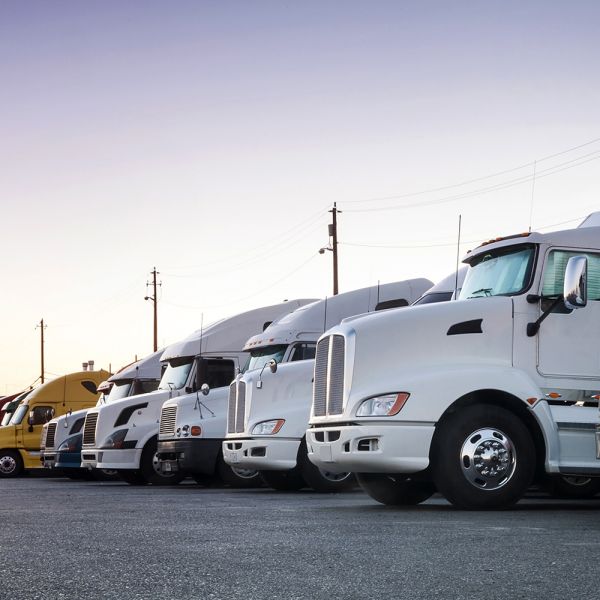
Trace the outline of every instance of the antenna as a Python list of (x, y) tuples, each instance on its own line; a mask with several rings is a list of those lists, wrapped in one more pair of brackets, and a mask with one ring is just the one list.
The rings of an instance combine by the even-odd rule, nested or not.
[(201, 318), (200, 337), (200, 347), (199, 354), (202, 355), (202, 351), (203, 333), (203, 311), (201, 314)]
[(534, 196), (536, 176), (536, 171), (537, 161), (534, 161), (533, 166), (532, 188), (531, 193), (530, 209), (529, 228), (529, 233), (531, 233), (532, 225), (533, 206), (534, 202)]
[(456, 265), (455, 282), (454, 295), (454, 299), (456, 299), (458, 291), (458, 273), (459, 269), (460, 249), (461, 227), (461, 216), (459, 213), (458, 226), (458, 231), (457, 250)]

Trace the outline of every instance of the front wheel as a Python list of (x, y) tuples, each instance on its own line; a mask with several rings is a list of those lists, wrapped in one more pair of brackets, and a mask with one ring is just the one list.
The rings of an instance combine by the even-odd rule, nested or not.
[(491, 405), (476, 405), (457, 410), (439, 425), (432, 448), (432, 475), (437, 488), (452, 504), (464, 509), (494, 509), (505, 508), (520, 500), (532, 481), (535, 467), (535, 448), (529, 431), (517, 416), (505, 409)]
[(220, 479), (227, 485), (237, 488), (245, 488), (260, 487), (262, 484), (262, 479), (258, 471), (254, 470), (237, 467), (233, 467), (227, 464), (224, 460), (220, 451), (217, 460), (216, 471)]
[(0, 478), (9, 478), (16, 477), (22, 474), (24, 469), (21, 456), (18, 452), (10, 450), (2, 450), (0, 453)]
[(157, 438), (153, 437), (147, 442), (143, 450), (140, 462), (140, 469), (141, 474), (147, 483), (154, 485), (177, 485), (184, 479), (185, 475), (179, 472), (170, 473), (164, 474), (159, 467), (159, 462), (157, 454)]
[(435, 493), (435, 486), (428, 482), (414, 481), (408, 475), (361, 473), (357, 473), (356, 478), (363, 490), (373, 499), (383, 504), (393, 506), (406, 506), (418, 504), (426, 500)]
[(347, 472), (338, 473), (319, 468), (309, 460), (305, 440), (302, 440), (298, 454), (298, 466), (302, 477), (308, 486), (317, 492), (322, 493), (327, 493), (342, 492), (350, 490), (356, 487), (356, 480), (353, 473)]

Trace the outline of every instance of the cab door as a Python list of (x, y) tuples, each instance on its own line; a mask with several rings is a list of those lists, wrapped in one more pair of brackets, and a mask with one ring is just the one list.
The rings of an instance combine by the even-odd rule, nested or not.
[(18, 445), (31, 454), (39, 454), (41, 437), (43, 425), (52, 419), (54, 415), (54, 406), (47, 404), (31, 405), (29, 412), (24, 418), (20, 427), (20, 440)]

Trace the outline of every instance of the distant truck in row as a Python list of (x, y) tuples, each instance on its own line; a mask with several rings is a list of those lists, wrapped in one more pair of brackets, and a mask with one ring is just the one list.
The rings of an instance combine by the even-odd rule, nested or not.
[[(79, 477), (88, 470), (81, 467), (82, 429), (88, 409), (95, 405), (75, 412), (65, 414), (52, 420), (44, 426), (41, 441), (41, 457), (44, 467), (60, 469), (66, 474), (73, 477)], [(161, 372), (160, 357), (163, 351), (161, 350), (121, 369), (98, 386), (98, 391), (101, 395), (95, 406), (99, 406), (131, 396), (146, 393), (156, 389), (160, 380)]]
[(251, 355), (243, 373), (237, 376), (230, 388), (227, 433), (223, 446), (223, 455), (226, 463), (233, 467), (259, 470), (267, 484), (278, 490), (296, 490), (308, 486), (319, 492), (341, 491), (357, 485), (351, 472), (337, 473), (315, 467), (307, 458), (304, 436), (309, 421), (316, 342), (323, 332), (347, 317), (361, 313), (408, 306), (432, 286), (431, 281), (422, 278), (379, 285), (347, 292), (306, 305), (283, 317), (247, 341), (244, 349)]
[(385, 504), (417, 504), (437, 490), (456, 506), (467, 509), (503, 508), (517, 501), (534, 480), (561, 476), (591, 478), (600, 477), (600, 438), (598, 405), (600, 384), (600, 220), (597, 214), (590, 216), (579, 228), (545, 234), (531, 233), (489, 241), (469, 253), (464, 260), (469, 267), (458, 301), (369, 315), (347, 320), (326, 333), (317, 344), (312, 412), (306, 436), (309, 459), (320, 469), (355, 472), (362, 487), (376, 500)]
[[(82, 466), (92, 468), (115, 469), (125, 481), (133, 485), (152, 484), (158, 485), (176, 483), (191, 472), (184, 470), (187, 463), (199, 459), (211, 473), (218, 469), (220, 474), (241, 485), (245, 482), (244, 474), (237, 474), (226, 466), (219, 469), (222, 459), (219, 452), (213, 452), (214, 446), (219, 450), (225, 428), (226, 394), (222, 394), (243, 364), (247, 355), (241, 350), (247, 338), (261, 330), (273, 320), (307, 302), (306, 300), (293, 300), (243, 313), (220, 321), (201, 329), (182, 341), (168, 347), (160, 358), (165, 370), (157, 390), (151, 393), (133, 396), (92, 409), (87, 413), (83, 433)], [(202, 426), (192, 428), (190, 424), (184, 424), (175, 432), (178, 442), (165, 449), (159, 447), (159, 424), (163, 403), (168, 400), (185, 395), (203, 421)], [(165, 453), (176, 455), (170, 469), (161, 466)], [(185, 452), (178, 449), (180, 444), (185, 445)]]
[(6, 426), (0, 428), (0, 477), (15, 477), (27, 470), (43, 468), (40, 459), (40, 444), (43, 425), (54, 417), (95, 404), (99, 396), (97, 386), (111, 375), (106, 370), (84, 371), (69, 374), (45, 383), (36, 388), (23, 397)]

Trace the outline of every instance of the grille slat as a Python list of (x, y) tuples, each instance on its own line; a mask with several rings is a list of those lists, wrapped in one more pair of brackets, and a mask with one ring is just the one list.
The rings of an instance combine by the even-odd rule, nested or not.
[(326, 412), (327, 398), (327, 371), (329, 352), (330, 336), (320, 340), (317, 345), (315, 361), (315, 368), (313, 394), (313, 414), (316, 416), (325, 416)]
[(49, 423), (46, 432), (45, 448), (47, 449), (54, 448), (55, 435), (57, 427), (57, 423)]
[(159, 431), (159, 435), (169, 435), (173, 436), (175, 432), (176, 419), (177, 413), (177, 406), (162, 407), (161, 413)]
[(235, 431), (236, 402), (236, 390), (237, 382), (235, 381), (229, 386), (228, 412), (228, 424), (227, 433), (234, 433)]
[(328, 414), (341, 414), (343, 410), (344, 365), (345, 361), (345, 348), (344, 337), (340, 335), (332, 335), (332, 347), (330, 355), (331, 358), (329, 367), (328, 390)]
[(245, 411), (246, 397), (246, 386), (245, 382), (241, 381), (238, 383), (237, 398), (236, 423), (235, 432), (241, 434), (244, 430)]
[(83, 446), (94, 446), (96, 439), (96, 426), (98, 418), (98, 412), (88, 412), (85, 419), (83, 435)]

